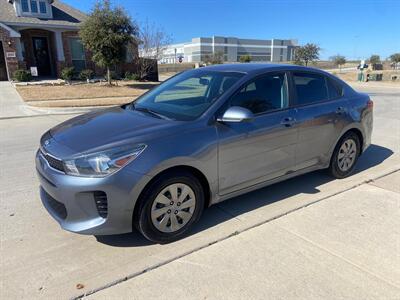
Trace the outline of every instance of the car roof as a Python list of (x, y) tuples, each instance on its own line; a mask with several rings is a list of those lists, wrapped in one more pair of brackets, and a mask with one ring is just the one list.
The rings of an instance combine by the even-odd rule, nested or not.
[(238, 63), (234, 64), (223, 64), (208, 66), (199, 69), (207, 71), (208, 70), (212, 71), (229, 72), (234, 72), (247, 73), (247, 74), (255, 72), (268, 71), (277, 70), (275, 71), (284, 70), (315, 71), (320, 72), (322, 71), (319, 69), (308, 67), (294, 65), (286, 64), (252, 63)]

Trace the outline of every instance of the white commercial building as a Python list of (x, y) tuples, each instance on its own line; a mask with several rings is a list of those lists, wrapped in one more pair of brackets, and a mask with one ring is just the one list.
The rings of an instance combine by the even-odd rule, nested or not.
[(246, 39), (231, 37), (212, 36), (214, 37), (205, 37), (193, 38), (191, 42), (169, 45), (164, 51), (159, 63), (199, 62), (203, 61), (207, 55), (211, 55), (218, 52), (223, 54), (224, 61), (229, 62), (238, 62), (241, 56), (250, 55), (253, 61), (266, 62), (271, 62), (290, 61), (294, 60), (294, 51), (298, 44), (297, 40), (293, 39), (272, 39), (268, 40), (252, 39)]

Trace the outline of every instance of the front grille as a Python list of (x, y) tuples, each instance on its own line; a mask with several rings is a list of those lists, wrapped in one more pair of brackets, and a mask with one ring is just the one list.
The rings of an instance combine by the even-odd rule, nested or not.
[(50, 155), (46, 154), (41, 151), (41, 154), (51, 167), (62, 172), (64, 172), (64, 166), (62, 160), (60, 160)]
[(108, 213), (108, 210), (107, 197), (106, 193), (102, 191), (95, 191), (94, 194), (94, 198), (98, 213), (102, 218), (106, 218)]
[(53, 213), (57, 215), (58, 217), (62, 219), (66, 219), (67, 215), (67, 213), (65, 205), (62, 203), (57, 201), (42, 188), (42, 191), (44, 195), (44, 199), (48, 205), (51, 209)]

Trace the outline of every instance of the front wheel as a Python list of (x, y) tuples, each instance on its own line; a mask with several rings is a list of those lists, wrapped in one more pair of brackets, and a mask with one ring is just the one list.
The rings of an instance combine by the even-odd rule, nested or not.
[(190, 173), (185, 171), (180, 171), (163, 175), (150, 184), (140, 197), (137, 210), (133, 220), (136, 227), (147, 239), (159, 243), (166, 243), (174, 241), (182, 237), (201, 216), (204, 206), (204, 191), (198, 179)]
[(354, 132), (349, 132), (343, 136), (337, 144), (331, 159), (329, 170), (332, 176), (339, 179), (344, 178), (350, 175), (354, 170), (356, 163), (361, 152), (361, 149), (359, 137)]

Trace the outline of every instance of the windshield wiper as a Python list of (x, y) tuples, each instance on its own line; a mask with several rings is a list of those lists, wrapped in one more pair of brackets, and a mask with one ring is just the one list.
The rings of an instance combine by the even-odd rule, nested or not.
[(134, 111), (135, 110), (147, 113), (152, 115), (158, 118), (167, 120), (171, 120), (171, 119), (150, 109), (145, 107), (141, 107), (135, 106), (132, 102), (131, 107)]

